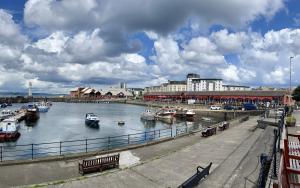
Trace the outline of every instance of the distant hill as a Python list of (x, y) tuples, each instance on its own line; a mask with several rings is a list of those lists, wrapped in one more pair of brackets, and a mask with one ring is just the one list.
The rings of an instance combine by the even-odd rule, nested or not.
[[(27, 96), (28, 94), (29, 93), (21, 92), (0, 92), (0, 97), (10, 97), (23, 96)], [(36, 97), (47, 97), (60, 96), (64, 96), (67, 94), (57, 94), (41, 93), (33, 93), (33, 96)]]

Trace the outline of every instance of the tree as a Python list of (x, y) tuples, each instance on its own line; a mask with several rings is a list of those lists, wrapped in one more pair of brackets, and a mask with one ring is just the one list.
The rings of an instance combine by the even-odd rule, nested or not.
[(293, 100), (297, 101), (298, 103), (300, 100), (300, 86), (298, 86), (293, 92), (292, 96)]

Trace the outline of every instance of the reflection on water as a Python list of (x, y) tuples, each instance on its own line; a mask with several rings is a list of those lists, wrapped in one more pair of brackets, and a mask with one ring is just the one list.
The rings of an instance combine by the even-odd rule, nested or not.
[[(53, 103), (53, 105), (47, 113), (40, 113), (40, 119), (35, 123), (26, 124), (23, 120), (20, 130), (21, 136), (15, 143), (0, 143), (2, 145), (29, 144), (33, 143), (56, 142), (70, 140), (98, 138), (113, 136), (124, 135), (169, 128), (172, 126), (186, 126), (189, 128), (198, 128), (203, 125), (209, 124), (212, 122), (207, 122), (200, 120), (193, 122), (185, 121), (177, 119), (169, 124), (171, 122), (153, 121), (141, 121), (140, 115), (145, 109), (145, 107), (135, 105), (111, 103), (107, 104), (100, 103), (102, 104), (57, 103)], [(85, 113), (96, 113), (100, 118), (99, 129), (91, 128), (85, 125)], [(17, 109), (22, 106), (19, 104), (15, 104), (9, 109)], [(118, 121), (125, 121), (124, 125), (118, 127)]]

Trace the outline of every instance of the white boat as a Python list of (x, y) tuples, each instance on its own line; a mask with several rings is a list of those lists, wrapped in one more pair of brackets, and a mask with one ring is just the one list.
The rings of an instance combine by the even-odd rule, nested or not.
[(149, 109), (146, 110), (146, 111), (141, 114), (141, 119), (148, 121), (154, 121), (155, 119), (155, 112), (154, 112)]
[(0, 116), (0, 121), (14, 116), (14, 112), (10, 110), (2, 110)]
[(48, 112), (49, 108), (49, 105), (46, 104), (48, 103), (42, 102), (40, 103), (39, 103), (36, 105), (39, 110), (39, 112), (43, 113), (44, 112)]
[(20, 125), (16, 119), (12, 117), (5, 119), (1, 122), (0, 123), (0, 142), (11, 141), (15, 141), (20, 135), (20, 133), (18, 131), (20, 127)]
[(86, 114), (85, 123), (86, 125), (94, 128), (98, 128), (99, 126), (99, 122), (100, 120), (98, 116), (92, 113), (88, 113)]
[(194, 119), (195, 118), (195, 114), (196, 114), (194, 111), (189, 109), (189, 110), (186, 111), (185, 116), (186, 114), (186, 119)]
[(163, 109), (161, 110), (156, 113), (156, 117), (159, 119), (173, 119), (173, 116), (174, 112), (173, 112), (168, 109)]

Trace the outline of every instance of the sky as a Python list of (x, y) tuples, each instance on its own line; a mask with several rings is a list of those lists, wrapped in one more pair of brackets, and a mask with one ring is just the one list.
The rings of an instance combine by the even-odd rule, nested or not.
[(212, 0), (75, 0), (0, 0), (0, 91), (22, 92), (27, 90), (29, 81), (33, 83), (34, 92), (53, 93), (66, 93), (71, 89), (81, 86), (87, 87), (102, 88), (116, 85), (120, 82), (126, 82), (129, 87), (141, 87), (158, 85), (171, 80), (184, 80), (187, 73), (197, 73), (203, 78), (222, 78), (224, 83), (229, 84), (245, 85), (253, 87), (262, 86), (289, 87), (289, 65), (291, 56), (292, 68), (292, 86), (300, 85), (300, 0), (228, 0), (224, 1)]

